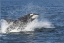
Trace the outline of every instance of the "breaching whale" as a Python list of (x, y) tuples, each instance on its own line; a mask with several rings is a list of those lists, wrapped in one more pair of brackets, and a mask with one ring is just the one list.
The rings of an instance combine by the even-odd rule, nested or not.
[(29, 23), (38, 18), (39, 14), (33, 13), (29, 13), (31, 14), (24, 15), (24, 16), (19, 18), (15, 20), (5, 19), (8, 23), (9, 25), (7, 28), (6, 32), (8, 33), (12, 30), (17, 29), (18, 30), (19, 29), (23, 30), (21, 29), (25, 29), (23, 28), (26, 27), (27, 23)]

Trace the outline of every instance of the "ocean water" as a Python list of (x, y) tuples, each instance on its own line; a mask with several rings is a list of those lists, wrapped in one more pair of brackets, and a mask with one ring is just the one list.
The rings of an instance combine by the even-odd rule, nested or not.
[[(2, 0), (0, 1), (1, 3), (1, 7), (0, 5), (1, 9), (0, 16), (1, 16), (0, 21), (0, 43), (64, 43), (64, 0)], [(28, 14), (29, 13), (35, 13), (39, 14), (39, 18), (35, 21), (34, 20), (31, 24), (30, 22), (29, 25), (28, 24), (25, 30), (26, 31), (18, 32), (12, 32), (8, 34), (6, 33), (5, 32), (7, 24), (7, 22), (3, 19), (10, 19), (15, 20), (20, 17), (26, 15), (24, 14)], [(2, 29), (1, 27), (2, 25)]]

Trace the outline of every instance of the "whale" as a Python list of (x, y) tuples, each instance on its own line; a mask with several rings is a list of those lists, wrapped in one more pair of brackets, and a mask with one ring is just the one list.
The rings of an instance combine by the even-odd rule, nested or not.
[(9, 26), (7, 28), (6, 33), (8, 33), (13, 30), (15, 29), (19, 30), (20, 29), (21, 30), (25, 28), (27, 24), (31, 22), (39, 17), (39, 14), (34, 13), (30, 13), (28, 14), (27, 14), (18, 18), (19, 19), (14, 20), (8, 19), (4, 19), (8, 22)]

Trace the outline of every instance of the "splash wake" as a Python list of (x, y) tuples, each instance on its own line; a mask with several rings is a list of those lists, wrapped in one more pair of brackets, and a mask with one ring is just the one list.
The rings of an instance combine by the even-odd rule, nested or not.
[[(25, 29), (20, 30), (22, 29), (16, 29), (18, 28), (14, 29), (13, 29), (9, 32), (14, 32), (27, 31), (33, 31), (37, 28), (39, 28), (39, 29), (43, 27), (46, 28), (54, 28), (54, 27), (50, 22), (46, 21), (38, 21), (38, 19), (35, 19), (35, 20), (27, 24), (27, 26), (25, 28)], [(7, 27), (8, 27), (13, 23), (12, 21), (9, 25), (8, 22), (6, 20), (2, 19), (1, 19), (0, 23), (1, 21), (1, 30), (0, 28), (1, 33), (6, 33)]]

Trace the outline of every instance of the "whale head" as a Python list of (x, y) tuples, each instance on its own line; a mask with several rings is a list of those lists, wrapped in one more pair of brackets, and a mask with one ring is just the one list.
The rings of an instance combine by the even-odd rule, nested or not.
[(38, 18), (39, 15), (34, 13), (31, 13), (30, 15), (32, 19), (34, 19)]
[(19, 18), (19, 20), (25, 22), (32, 21), (38, 18), (39, 14), (34, 13), (30, 13), (25, 15), (24, 16)]
[(38, 18), (39, 14), (34, 13), (30, 13), (29, 15), (28, 13), (29, 17), (28, 18), (32, 21)]

